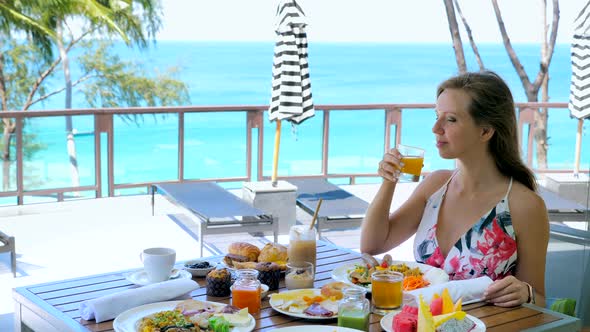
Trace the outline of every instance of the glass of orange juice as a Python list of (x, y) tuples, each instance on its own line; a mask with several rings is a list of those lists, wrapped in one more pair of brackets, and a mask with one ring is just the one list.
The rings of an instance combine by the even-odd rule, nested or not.
[(380, 315), (384, 315), (400, 307), (402, 303), (402, 283), (404, 277), (402, 273), (384, 270), (382, 271), (377, 271), (372, 273), (371, 278), (372, 306), (372, 312)]
[(400, 144), (396, 147), (402, 156), (401, 162), (405, 163), (401, 170), (402, 176), (399, 178), (403, 181), (410, 182), (414, 182), (418, 181), (420, 176), (424, 161), (424, 149), (419, 148)]

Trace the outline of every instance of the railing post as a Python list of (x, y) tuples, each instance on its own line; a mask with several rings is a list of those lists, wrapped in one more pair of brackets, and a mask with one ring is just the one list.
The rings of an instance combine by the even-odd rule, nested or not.
[(23, 118), (18, 116), (15, 120), (16, 144), (16, 175), (17, 197), (17, 205), (24, 205), (24, 199), (23, 194), (24, 194), (23, 155)]
[(107, 168), (108, 172), (107, 176), (108, 182), (108, 196), (114, 196), (114, 174), (113, 154), (114, 147), (113, 136), (113, 118), (112, 114), (104, 113), (96, 113), (95, 118), (95, 177), (97, 185), (97, 189), (96, 193), (97, 197), (102, 197), (102, 184), (101, 151), (101, 135), (103, 132), (107, 133), (108, 146), (107, 151)]
[(330, 126), (329, 121), (329, 116), (330, 110), (325, 109), (327, 110), (323, 110), (323, 122), (322, 145), (322, 175), (327, 178), (328, 172), (328, 162), (329, 140), (329, 130)]
[(522, 142), (523, 128), (526, 123), (528, 125), (527, 148), (527, 165), (532, 168), (532, 158), (533, 144), (534, 126), (534, 122), (535, 108), (525, 107), (523, 108), (519, 108), (519, 129), (518, 136), (519, 146), (523, 146)]
[(247, 113), (247, 140), (246, 149), (247, 147), (246, 155), (247, 153), (246, 160), (247, 161), (246, 168), (248, 181), (252, 181), (252, 132), (254, 128), (258, 129), (258, 137), (257, 144), (258, 142), (257, 165), (257, 181), (262, 181), (263, 164), (263, 115), (264, 111), (258, 110), (248, 110)]
[(391, 126), (395, 124), (396, 130), (395, 143), (396, 145), (400, 143), (401, 135), (402, 123), (401, 119), (402, 119), (402, 108), (391, 108), (389, 109), (385, 109), (385, 143), (384, 145), (385, 149), (384, 153), (390, 150)]
[(185, 120), (184, 115), (185, 115), (183, 111), (179, 111), (178, 116), (178, 179), (181, 183), (184, 179), (184, 138)]

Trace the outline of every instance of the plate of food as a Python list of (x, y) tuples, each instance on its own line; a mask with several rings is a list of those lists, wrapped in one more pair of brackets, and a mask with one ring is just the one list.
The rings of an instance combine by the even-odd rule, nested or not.
[[(438, 331), (442, 332), (449, 331), (482, 332), (486, 331), (486, 326), (482, 321), (475, 317), (465, 313), (465, 317), (460, 320), (450, 319), (438, 326), (436, 326), (434, 331)], [(394, 311), (383, 317), (380, 322), (381, 326), (384, 330), (388, 332), (407, 331), (416, 331), (416, 329), (408, 328), (405, 327), (403, 328), (394, 329), (393, 324), (394, 319), (401, 311)]]
[(271, 294), (269, 303), (273, 309), (285, 315), (301, 318), (316, 320), (332, 319), (337, 318), (338, 312), (338, 302), (342, 297), (322, 295), (322, 289), (308, 288), (304, 289), (291, 290), (284, 292)]
[(274, 329), (274, 331), (279, 332), (298, 332), (302, 331), (311, 332), (357, 332), (362, 331), (356, 329), (344, 327), (325, 325), (302, 325), (298, 326), (293, 326), (281, 328)]
[(184, 301), (170, 301), (153, 303), (140, 306), (127, 310), (116, 317), (113, 323), (114, 330), (118, 332), (157, 332), (164, 328), (182, 327), (185, 332), (196, 331), (214, 331), (214, 327), (223, 328), (220, 326), (225, 326), (229, 327), (229, 331), (236, 332), (248, 332), (253, 330), (255, 326), (255, 319), (247, 312), (247, 308), (241, 309), (225, 304), (206, 301), (186, 300)]
[(449, 279), (448, 275), (442, 269), (415, 262), (394, 261), (389, 254), (385, 255), (381, 262), (367, 254), (363, 254), (361, 262), (345, 264), (337, 267), (332, 271), (332, 279), (344, 282), (364, 288), (369, 292), (371, 291), (371, 275), (374, 271), (381, 270), (400, 272), (404, 274), (403, 289), (406, 291), (426, 287), (432, 284), (446, 283)]
[(462, 300), (460, 299), (453, 303), (449, 290), (445, 288), (441, 293), (434, 296), (430, 303), (425, 302), (421, 296), (417, 307), (408, 305), (404, 305), (402, 309), (391, 312), (383, 317), (380, 322), (381, 327), (388, 332), (415, 332), (419, 328), (424, 331), (433, 331), (444, 332), (448, 331), (457, 332), (482, 332), (486, 330), (486, 326), (481, 320), (462, 311)]

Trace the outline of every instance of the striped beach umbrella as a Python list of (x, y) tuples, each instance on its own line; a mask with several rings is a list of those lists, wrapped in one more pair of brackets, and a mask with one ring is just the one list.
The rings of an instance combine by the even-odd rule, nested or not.
[(272, 95), (269, 110), (269, 121), (276, 121), (272, 182), (276, 185), (278, 162), (278, 157), (280, 144), (281, 120), (288, 120), (294, 124), (298, 124), (314, 115), (314, 108), (312, 98), (308, 64), (307, 36), (305, 30), (306, 25), (305, 15), (302, 9), (295, 0), (281, 0), (277, 7), (275, 28), (276, 34), (276, 42), (274, 51), (272, 89)]
[(585, 118), (590, 116), (590, 1), (584, 7), (574, 22), (574, 28), (572, 45), (571, 50), (572, 74), (570, 93), (569, 108), (572, 115), (578, 118)]
[(579, 172), (580, 162), (579, 158), (581, 151), (581, 145), (583, 125), (583, 119), (590, 117), (590, 2), (587, 2), (579, 14), (574, 22), (573, 37), (571, 50), (572, 76), (570, 88), (569, 110), (572, 116), (578, 118), (578, 125), (576, 139), (576, 156), (574, 164), (574, 173), (576, 177)]

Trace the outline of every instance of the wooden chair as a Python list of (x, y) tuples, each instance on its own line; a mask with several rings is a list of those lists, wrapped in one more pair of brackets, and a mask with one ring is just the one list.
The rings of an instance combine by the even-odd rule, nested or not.
[(0, 231), (0, 253), (3, 253), (10, 252), (11, 256), (11, 270), (14, 278), (15, 276), (16, 278), (16, 258), (15, 239), (13, 236), (9, 236), (6, 234)]

